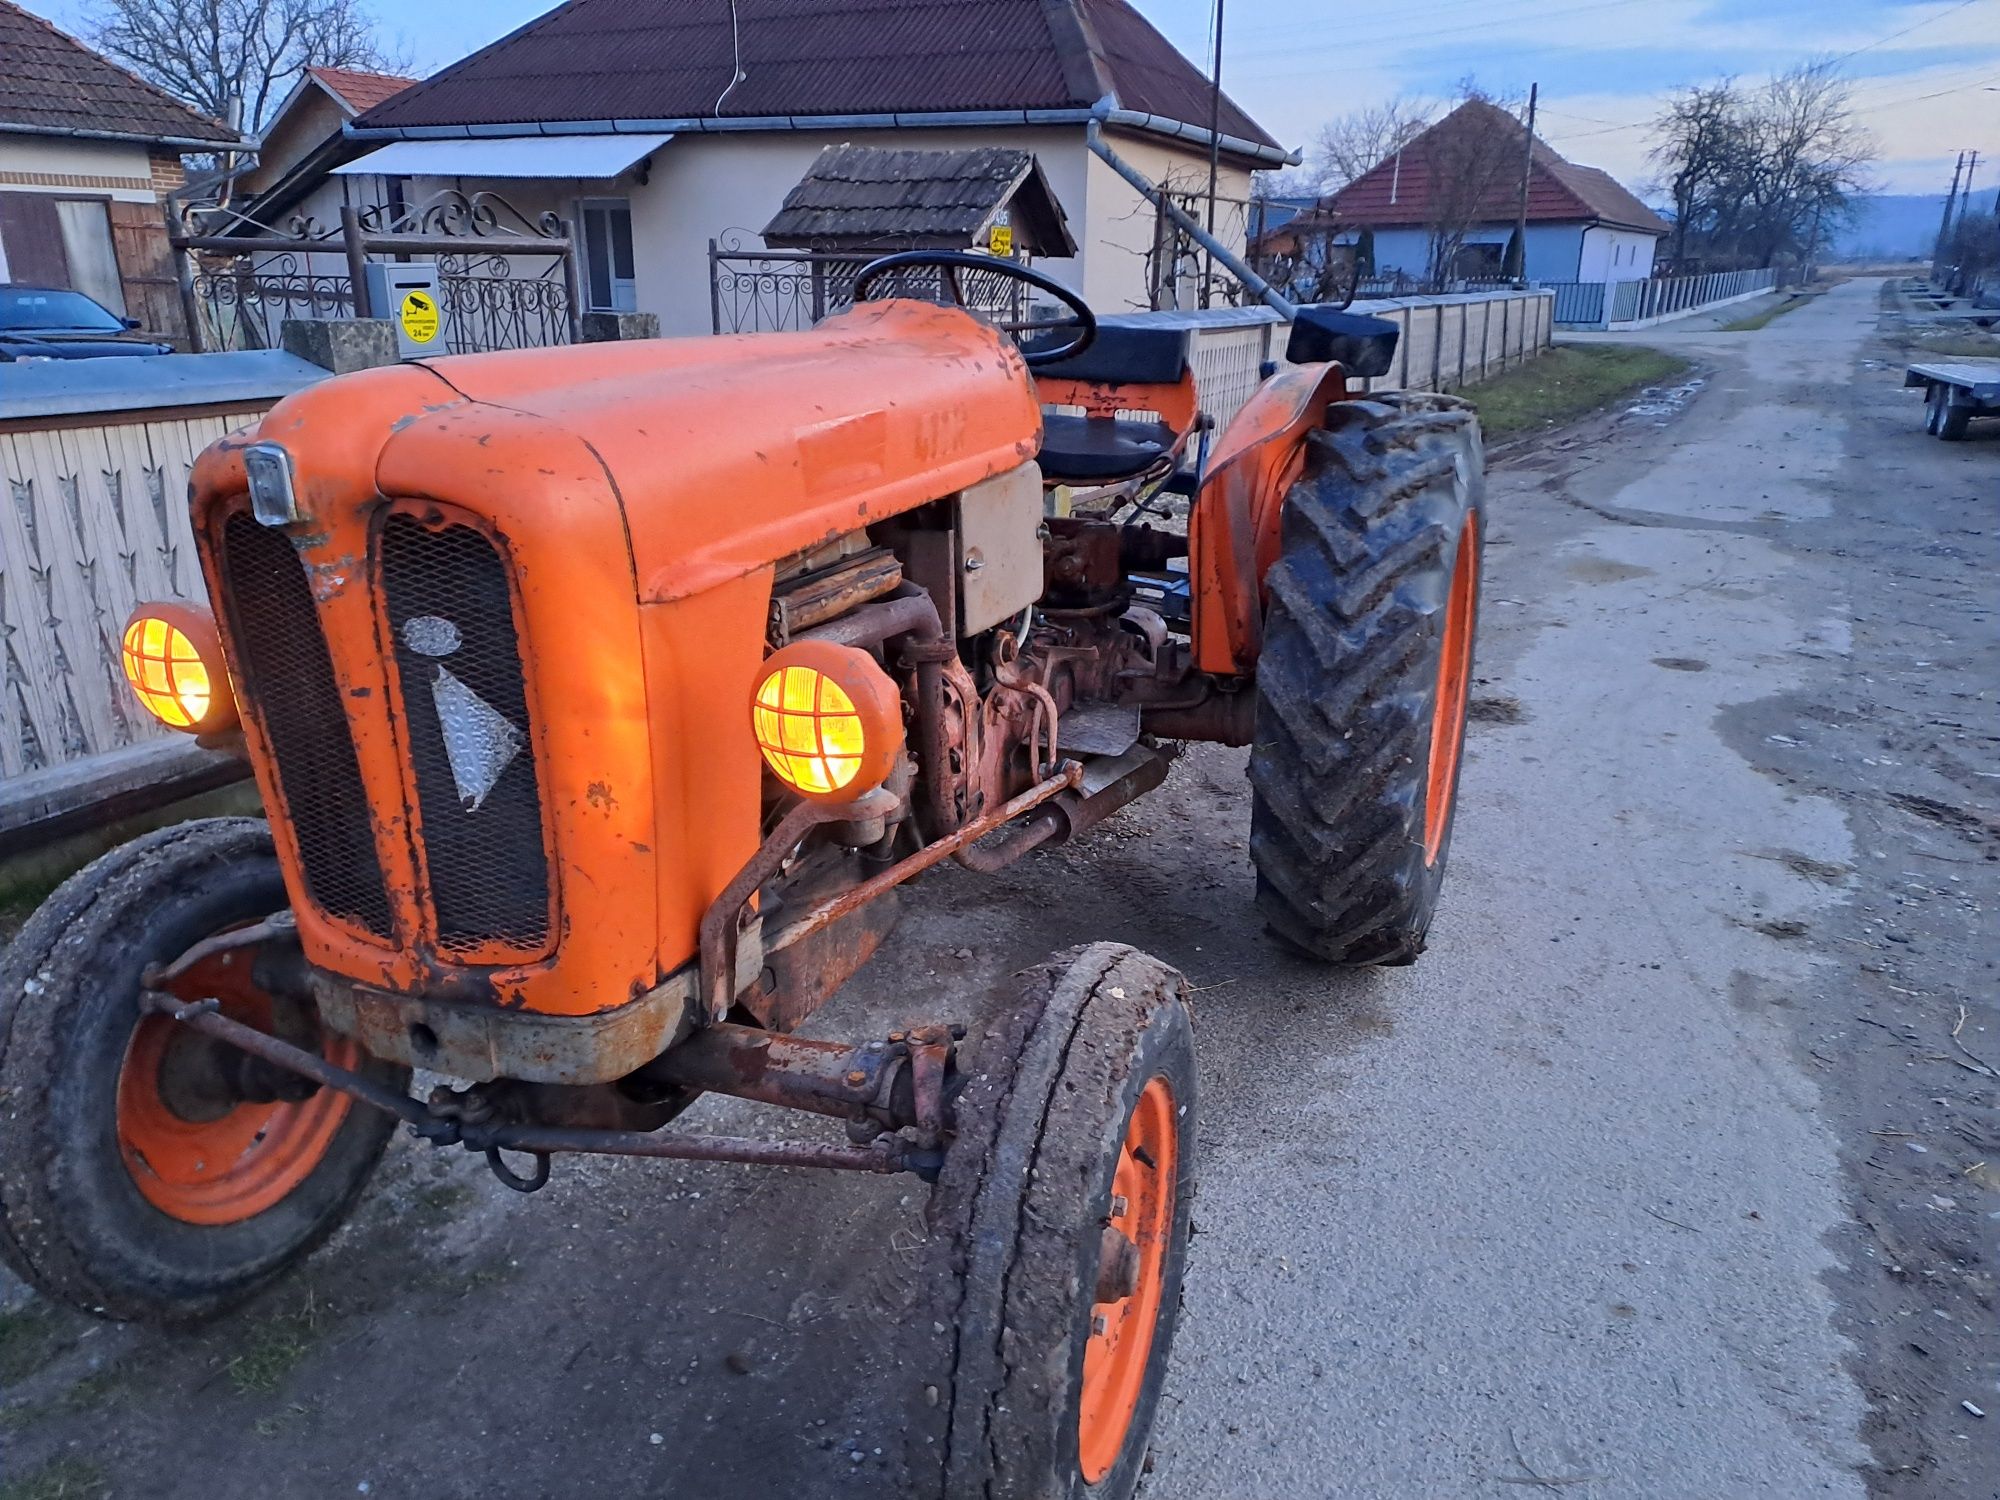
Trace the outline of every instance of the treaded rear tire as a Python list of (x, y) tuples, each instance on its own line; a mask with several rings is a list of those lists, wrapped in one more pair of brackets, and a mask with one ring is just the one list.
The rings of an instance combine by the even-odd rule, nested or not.
[[(1427, 857), (1429, 769), (1454, 562), (1483, 504), (1483, 454), (1477, 418), (1470, 403), (1448, 396), (1399, 391), (1333, 404), (1324, 429), (1312, 434), (1304, 473), (1286, 497), (1281, 524), (1281, 554), (1268, 576), (1269, 602), (1257, 672), (1257, 727), (1249, 771), (1253, 789), (1252, 855), (1258, 874), (1256, 902), (1271, 931), (1290, 947), (1322, 960), (1354, 965), (1410, 963), (1423, 951), (1445, 867), (1457, 787), (1455, 751), (1439, 815), (1443, 820), (1434, 857)], [(1485, 527), (1473, 525), (1471, 563), (1480, 563)], [(1454, 733), (1462, 745), (1466, 701), (1460, 699)], [(1476, 573), (1470, 605), (1476, 626)]]

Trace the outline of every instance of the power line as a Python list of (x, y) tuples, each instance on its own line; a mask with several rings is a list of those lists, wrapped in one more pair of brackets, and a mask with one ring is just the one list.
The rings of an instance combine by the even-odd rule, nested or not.
[(1830, 63), (1837, 64), (1912, 33), (1969, 7), (1979, 0), (1961, 0), (1946, 11), (1936, 13), (1907, 27), (1879, 38), (1863, 46), (1830, 59)]
[[(1594, 0), (1594, 3), (1470, 23), (1453, 27), (1424, 28), (1418, 36), (1407, 30), (1373, 35), (1340, 35), (1318, 47), (1286, 46), (1272, 52), (1270, 56), (1292, 58), (1335, 50), (1346, 52), (1359, 47), (1412, 42), (1518, 25), (1524, 21), (1549, 20), (1655, 3), (1655, 0)], [(1257, 73), (1261, 77), (1302, 76), (1307, 73), (1325, 75), (1325, 68), (1314, 67)]]

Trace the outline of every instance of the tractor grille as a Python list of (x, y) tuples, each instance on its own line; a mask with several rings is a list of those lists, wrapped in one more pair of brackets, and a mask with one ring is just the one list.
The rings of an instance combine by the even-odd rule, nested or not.
[(225, 585), (222, 591), (239, 662), (275, 764), (275, 773), (297, 844), (307, 890), (316, 905), (385, 938), (391, 933), (389, 908), (356, 752), (304, 568), (286, 537), (239, 510), (224, 522), (220, 559)]
[(381, 534), (381, 574), (401, 683), (418, 796), (424, 856), (440, 946), (457, 952), (497, 943), (513, 949), (541, 949), (550, 936), (550, 888), (539, 787), (507, 563), (484, 534), (463, 524), (431, 525), (406, 513), (391, 514)]

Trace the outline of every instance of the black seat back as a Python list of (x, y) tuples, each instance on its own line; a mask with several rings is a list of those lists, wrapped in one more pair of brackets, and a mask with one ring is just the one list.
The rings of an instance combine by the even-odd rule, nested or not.
[[(1101, 321), (1094, 341), (1077, 356), (1034, 370), (1037, 378), (1109, 384), (1179, 384), (1191, 360), (1192, 332), (1187, 328), (1125, 325)], [(1058, 344), (1073, 336), (1066, 330), (1058, 329), (1042, 334), (1041, 343)], [(1023, 347), (1031, 351), (1037, 343), (1029, 340)]]

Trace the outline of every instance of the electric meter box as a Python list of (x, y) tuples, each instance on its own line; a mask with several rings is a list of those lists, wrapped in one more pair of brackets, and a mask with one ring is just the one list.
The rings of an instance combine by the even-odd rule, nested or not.
[(389, 319), (395, 327), (400, 355), (405, 359), (445, 353), (440, 271), (435, 261), (404, 263), (368, 262), (366, 272), (370, 306), (374, 316)]

